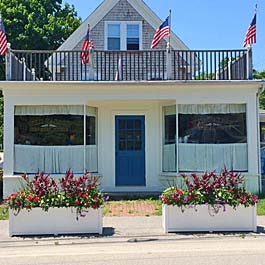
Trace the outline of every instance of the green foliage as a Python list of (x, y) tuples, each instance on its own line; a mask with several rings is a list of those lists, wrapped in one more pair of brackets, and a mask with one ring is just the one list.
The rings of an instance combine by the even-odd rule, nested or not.
[[(264, 80), (265, 80), (265, 70), (264, 70), (260, 72), (254, 69), (253, 70), (253, 79)], [(263, 109), (265, 109), (265, 92), (264, 92), (260, 95), (259, 100), (260, 108)]]
[(254, 69), (253, 70), (253, 79), (265, 79), (265, 70), (264, 70), (260, 72)]
[(257, 196), (253, 195), (245, 190), (242, 186), (243, 182), (243, 177), (238, 173), (224, 169), (219, 176), (215, 172), (205, 173), (201, 177), (196, 174), (191, 174), (190, 176), (182, 175), (185, 181), (187, 187), (185, 189), (181, 189), (177, 186), (173, 186), (168, 188), (162, 193), (161, 200), (163, 204), (171, 205), (175, 205), (179, 207), (187, 207), (191, 206), (207, 204), (212, 206), (219, 205), (228, 205), (234, 208), (240, 205), (247, 207), (254, 205), (258, 202)]
[(265, 199), (263, 198), (264, 199), (259, 199), (259, 201), (257, 205), (257, 215), (265, 215)]
[(0, 0), (0, 8), (2, 15), (8, 40), (11, 44), (13, 49), (28, 49), (32, 50), (37, 49), (57, 49), (73, 32), (80, 24), (80, 20), (74, 7), (67, 4), (63, 5), (61, 0), (4, 0)]
[(8, 220), (9, 216), (8, 218), (8, 210), (7, 206), (4, 205), (0, 205), (0, 220)]

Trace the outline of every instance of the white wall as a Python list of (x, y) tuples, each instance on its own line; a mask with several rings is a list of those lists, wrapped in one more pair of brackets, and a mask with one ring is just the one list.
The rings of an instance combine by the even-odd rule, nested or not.
[(86, 104), (98, 107), (99, 151), (99, 173), (103, 175), (102, 186), (108, 191), (117, 191), (115, 184), (115, 162), (114, 127), (115, 115), (145, 115), (146, 127), (146, 188), (119, 188), (120, 191), (142, 191), (146, 190), (157, 191), (160, 185), (160, 176), (162, 165), (162, 153), (161, 149), (162, 139), (161, 122), (162, 124), (161, 105), (173, 102), (180, 104), (242, 103), (247, 104), (248, 155), (249, 171), (247, 175), (249, 185), (252, 191), (258, 191), (258, 162), (259, 142), (258, 144), (256, 94), (260, 85), (256, 82), (208, 82), (192, 81), (188, 82), (74, 82), (1, 82), (0, 87), (4, 90), (5, 104), (4, 135), (5, 160), (4, 169), (4, 189), (5, 195), (15, 190), (15, 182), (17, 182), (17, 176), (13, 176), (13, 165), (14, 105), (31, 105)]

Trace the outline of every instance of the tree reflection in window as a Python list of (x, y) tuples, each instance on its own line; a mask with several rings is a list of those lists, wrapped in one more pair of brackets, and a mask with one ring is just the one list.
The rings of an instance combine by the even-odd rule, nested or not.
[(229, 143), (247, 143), (246, 122), (246, 113), (232, 113), (230, 114), (179, 114), (179, 142), (190, 143), (222, 144)]
[[(25, 115), (16, 115), (14, 124), (15, 136), (15, 144), (39, 145), (40, 146), (62, 146), (71, 144), (72, 145), (84, 145), (84, 119), (83, 115)], [(87, 116), (86, 121), (86, 139), (87, 145), (95, 145), (95, 117), (91, 116)]]

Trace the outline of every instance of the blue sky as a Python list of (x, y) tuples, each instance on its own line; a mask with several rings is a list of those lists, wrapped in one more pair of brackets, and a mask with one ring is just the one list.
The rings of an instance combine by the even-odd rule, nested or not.
[[(247, 29), (253, 17), (255, 4), (258, 4), (257, 21), (257, 44), (253, 44), (254, 64), (254, 68), (258, 70), (265, 70), (265, 0), (184, 0), (145, 0), (145, 3), (163, 20), (167, 17), (169, 8), (172, 10), (172, 29), (177, 36), (181, 38), (184, 43), (191, 49), (238, 49), (242, 48), (242, 44)], [(84, 20), (103, 0), (63, 0), (74, 5), (80, 17)]]

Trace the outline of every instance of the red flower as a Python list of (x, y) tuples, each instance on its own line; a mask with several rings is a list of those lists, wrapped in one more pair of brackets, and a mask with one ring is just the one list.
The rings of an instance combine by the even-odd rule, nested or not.
[(16, 205), (18, 207), (22, 204), (19, 202), (17, 202)]
[(178, 195), (182, 195), (182, 193), (183, 195), (182, 190), (178, 189), (177, 191)]
[(32, 201), (33, 198), (29, 195), (28, 194), (26, 198), (30, 201)]
[(97, 207), (94, 203), (92, 206), (93, 209), (96, 209)]
[(192, 200), (192, 196), (188, 195), (187, 198), (188, 201)]
[(80, 204), (79, 200), (76, 200), (76, 204), (79, 205)]

